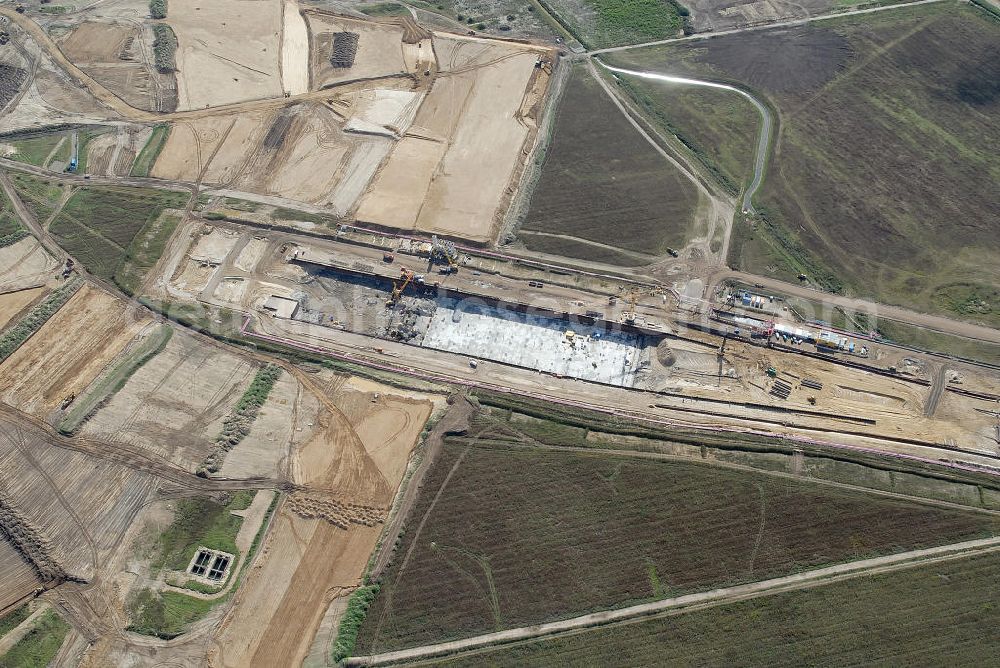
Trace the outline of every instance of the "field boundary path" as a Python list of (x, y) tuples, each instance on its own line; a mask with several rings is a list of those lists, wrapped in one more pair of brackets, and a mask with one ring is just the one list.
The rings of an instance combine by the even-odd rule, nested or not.
[(941, 2), (946, 0), (915, 0), (915, 1), (820, 15), (730, 29), (716, 32), (699, 33), (682, 37), (668, 38), (629, 45), (610, 47), (588, 51), (588, 55), (594, 56), (606, 53), (618, 52), (691, 41), (701, 40), (747, 32), (803, 25), (814, 22), (835, 19), (849, 16), (867, 14)]
[(752, 583), (716, 589), (608, 611), (593, 613), (559, 621), (506, 630), (443, 643), (422, 646), (375, 655), (354, 657), (347, 660), (347, 665), (374, 666), (447, 655), (525, 640), (575, 632), (606, 624), (644, 621), (652, 617), (664, 616), (817, 586), (868, 575), (879, 574), (945, 561), (1000, 551), (1000, 537), (992, 537), (850, 562)]

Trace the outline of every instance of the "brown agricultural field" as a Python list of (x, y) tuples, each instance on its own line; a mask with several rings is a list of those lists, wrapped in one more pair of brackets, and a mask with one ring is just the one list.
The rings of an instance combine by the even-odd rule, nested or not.
[(995, 83), (1000, 77), (1000, 61), (995, 56), (1000, 24), (975, 6), (928, 5), (861, 17), (845, 17), (793, 28), (720, 37), (701, 42), (615, 54), (614, 64), (684, 74), (692, 74), (740, 83), (766, 99), (777, 110), (780, 128), (763, 187), (755, 202), (762, 215), (753, 226), (736, 225), (729, 263), (742, 269), (793, 280), (801, 271), (820, 287), (994, 325), (1000, 324), (1000, 247), (996, 243), (996, 222), (1000, 217), (1000, 202), (994, 194), (1000, 173), (1000, 146), (995, 123), (1000, 104)]
[(517, 448), (510, 445), (487, 445), (471, 441), (448, 442), (426, 478), (394, 563), (382, 577), (380, 594), (367, 615), (359, 639), (358, 654), (373, 653), (566, 617), (587, 612), (782, 575), (813, 567), (992, 534), (1000, 525), (995, 518), (764, 475), (701, 465)]
[[(553, 134), (520, 236), (528, 248), (553, 253), (561, 251), (557, 240), (567, 238), (565, 251), (583, 259), (598, 259), (624, 264), (646, 264), (671, 247), (683, 247), (693, 226), (700, 195), (695, 185), (653, 149), (627, 120), (583, 66), (577, 66), (559, 103)], [(607, 247), (644, 254), (646, 259), (608, 255)]]

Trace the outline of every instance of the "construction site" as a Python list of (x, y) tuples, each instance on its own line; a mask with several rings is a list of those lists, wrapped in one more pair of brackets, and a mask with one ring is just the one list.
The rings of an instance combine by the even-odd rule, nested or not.
[[(682, 155), (624, 95), (628, 82), (601, 69), (600, 52), (573, 39), (548, 3), (528, 7), (279, 0), (102, 0), (94, 3), (23, 0), (0, 10), (0, 665), (130, 668), (389, 665), (567, 632), (680, 606), (701, 608), (910, 565), (1000, 550), (1000, 367), (982, 359), (892, 342), (871, 318), (841, 310), (822, 317), (801, 304), (851, 298), (812, 290), (808, 275), (783, 283), (725, 266), (734, 225), (756, 231), (763, 218), (714, 185), (702, 157)], [(1000, 344), (994, 328), (886, 306), (901, 323), (985, 346)], [(636, 203), (632, 194), (676, 171), (688, 174), (698, 225), (660, 200)], [(543, 168), (559, 171), (551, 212), (526, 216)], [(595, 194), (587, 236), (568, 223), (581, 192)], [(654, 253), (663, 221), (690, 232)], [(629, 134), (605, 133), (592, 109), (608, 110)], [(587, 69), (589, 85), (566, 99), (571, 72)], [(632, 264), (612, 263), (621, 236), (630, 236)], [(614, 151), (575, 153), (593, 133)], [(554, 130), (566, 108), (582, 139)], [(518, 237), (529, 217), (536, 248)], [(565, 654), (563, 663), (588, 663), (592, 656)], [(676, 39), (691, 39), (678, 14)], [(526, 37), (520, 25), (551, 26)]]

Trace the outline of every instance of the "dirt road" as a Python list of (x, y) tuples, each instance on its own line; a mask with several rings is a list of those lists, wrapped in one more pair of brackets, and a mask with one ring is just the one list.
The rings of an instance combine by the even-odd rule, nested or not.
[(506, 630), (454, 641), (390, 652), (378, 655), (352, 658), (347, 661), (347, 665), (374, 666), (460, 653), (508, 643), (549, 636), (568, 634), (597, 626), (616, 623), (633, 623), (657, 616), (664, 616), (817, 586), (859, 577), (883, 573), (949, 560), (1000, 551), (1000, 536), (851, 562), (757, 582), (707, 591), (609, 611), (598, 612), (560, 621)]

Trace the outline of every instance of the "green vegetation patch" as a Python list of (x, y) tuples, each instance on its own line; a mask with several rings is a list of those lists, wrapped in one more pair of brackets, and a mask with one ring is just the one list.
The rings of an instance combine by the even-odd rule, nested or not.
[(155, 126), (149, 139), (143, 147), (132, 167), (130, 175), (138, 177), (148, 177), (160, 153), (165, 145), (170, 133), (171, 128), (169, 124), (163, 123)]
[(666, 38), (676, 35), (686, 26), (689, 11), (679, 3), (669, 0), (541, 0), (541, 4), (549, 11), (557, 16), (558, 20), (582, 43), (589, 48), (600, 48), (630, 44)]
[(49, 665), (58, 652), (70, 628), (68, 624), (52, 610), (47, 610), (35, 622), (31, 630), (6, 653), (0, 656), (0, 665), (4, 668), (43, 668)]
[(139, 591), (129, 602), (127, 608), (131, 622), (127, 630), (137, 633), (159, 637), (165, 639), (171, 639), (183, 633), (188, 624), (205, 616), (219, 601), (205, 600), (171, 591), (156, 592), (147, 588)]
[(16, 150), (11, 159), (37, 166), (44, 167), (49, 163), (48, 158), (61, 142), (65, 145), (70, 143), (65, 134), (59, 134), (49, 134), (15, 141), (11, 142)]
[(107, 403), (125, 384), (130, 377), (147, 362), (163, 350), (173, 334), (173, 328), (168, 325), (161, 325), (125, 356), (117, 360), (115, 364), (86, 395), (77, 399), (74, 403), (72, 409), (59, 425), (59, 431), (65, 434), (72, 434), (101, 406)]
[[(527, 231), (549, 235), (543, 244), (547, 252), (557, 252), (560, 238), (567, 237), (566, 252), (587, 261), (600, 257), (605, 261), (615, 261), (606, 251), (619, 249), (641, 255), (622, 260), (622, 264), (647, 264), (670, 247), (683, 247), (691, 230), (699, 198), (696, 186), (665, 159), (638, 133), (583, 65), (576, 65), (558, 108), (551, 143), (522, 228)], [(521, 238), (531, 249), (541, 235), (531, 234)]]
[(23, 228), (10, 200), (2, 190), (0, 190), (0, 248), (8, 246), (13, 244), (28, 236), (27, 231)]
[(380, 590), (378, 584), (360, 587), (352, 594), (348, 602), (346, 610), (338, 628), (338, 632), (332, 653), (332, 660), (338, 663), (353, 655), (361, 625), (364, 621), (368, 611)]
[(176, 70), (175, 55), (177, 44), (177, 39), (172, 29), (167, 24), (157, 23), (152, 26), (154, 37), (153, 49), (154, 51), (154, 62), (157, 70), (163, 73), (168, 73)]
[(1000, 521), (991, 516), (948, 509), (790, 479), (696, 464), (549, 450), (503, 443), (493, 446), (473, 430), (473, 438), (447, 441), (425, 480), (398, 553), (409, 555), (405, 571), (395, 561), (380, 579), (381, 591), (365, 620), (358, 641), (359, 653), (375, 653), (497, 630), (789, 574), (811, 568), (989, 535), (1000, 529)]
[(167, 17), (167, 0), (150, 0), (149, 3), (150, 16), (154, 19), (163, 19)]
[(198, 474), (204, 476), (218, 471), (222, 465), (226, 454), (249, 434), (260, 410), (281, 373), (281, 368), (273, 364), (268, 364), (259, 370), (250, 385), (234, 408), (224, 419), (221, 433), (216, 441), (216, 447), (199, 469)]
[(219, 502), (207, 496), (178, 500), (172, 524), (161, 534), (158, 543), (158, 553), (153, 562), (153, 567), (179, 571), (185, 571), (199, 546), (230, 553), (236, 556), (239, 552), (235, 544), (235, 539), (243, 519), (232, 514), (231, 497)]
[(388, 2), (384, 3), (379, 3), (371, 5), (364, 5), (359, 7), (360, 11), (370, 16), (408, 16), (409, 12), (405, 6), (401, 4), (393, 2)]
[(32, 335), (42, 327), (76, 291), (82, 284), (82, 280), (77, 277), (73, 277), (49, 295), (40, 303), (33, 307), (17, 324), (0, 334), (0, 362), (6, 359)]
[[(137, 282), (133, 272), (140, 274), (154, 264), (176, 223), (174, 218), (158, 221), (165, 208), (183, 208), (190, 196), (186, 193), (156, 189), (103, 187), (86, 187), (77, 190), (51, 224), (50, 231), (60, 237), (61, 244), (90, 271), (101, 278), (121, 280), (121, 287), (134, 287)], [(117, 274), (126, 261), (132, 265), (121, 275)]]
[(992, 662), (1000, 650), (1000, 634), (983, 631), (1000, 625), (1000, 589), (996, 580), (1000, 556), (990, 554), (849, 580), (641, 622), (597, 628), (579, 634), (513, 645), (436, 663), (443, 666), (546, 666), (617, 665), (627, 656), (629, 665), (746, 665), (771, 666), (920, 665), (981, 665)]
[(323, 225), (332, 222), (332, 218), (328, 216), (324, 216), (282, 207), (274, 208), (272, 216), (275, 220), (308, 222)]

